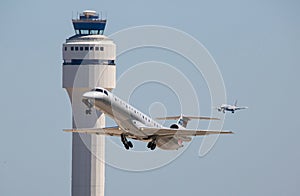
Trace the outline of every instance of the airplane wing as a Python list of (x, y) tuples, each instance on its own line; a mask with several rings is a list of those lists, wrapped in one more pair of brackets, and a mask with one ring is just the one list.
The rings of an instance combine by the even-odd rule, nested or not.
[(142, 133), (145, 133), (150, 136), (176, 136), (198, 136), (202, 135), (219, 134), (233, 134), (233, 132), (231, 131), (212, 130), (200, 130), (182, 129), (163, 128), (161, 128), (161, 129), (149, 127), (143, 127), (139, 129), (144, 132)]
[(249, 107), (244, 106), (242, 107), (236, 107), (235, 110), (247, 109)]
[(92, 128), (76, 129), (64, 129), (65, 132), (80, 133), (85, 133), (101, 135), (118, 136), (119, 136), (124, 132), (117, 126), (113, 127), (99, 128)]
[[(181, 129), (163, 128), (157, 129), (159, 128), (149, 127), (143, 127), (139, 128), (143, 133), (149, 136), (158, 136), (163, 137), (182, 136), (180, 137), (189, 136), (198, 136), (202, 135), (219, 134), (232, 134), (234, 133), (230, 131), (210, 130), (201, 130)], [(117, 126), (115, 127), (97, 128), (93, 128), (73, 129), (64, 129), (65, 132), (80, 133), (94, 134), (101, 135), (115, 136), (119, 136), (123, 133), (125, 133)], [(133, 135), (128, 137), (132, 138), (136, 138)]]

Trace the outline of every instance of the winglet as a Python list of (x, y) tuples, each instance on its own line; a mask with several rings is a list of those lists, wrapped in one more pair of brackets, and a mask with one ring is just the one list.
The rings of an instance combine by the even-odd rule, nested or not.
[(238, 106), (237, 105), (238, 100), (236, 99), (234, 103), (234, 106)]

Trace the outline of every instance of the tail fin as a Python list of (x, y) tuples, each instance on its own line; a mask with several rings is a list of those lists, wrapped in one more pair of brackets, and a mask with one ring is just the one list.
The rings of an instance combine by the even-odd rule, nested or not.
[(234, 105), (234, 106), (238, 106), (237, 105), (238, 100), (235, 100)]
[(215, 118), (199, 116), (186, 116), (181, 114), (180, 116), (175, 116), (163, 117), (155, 118), (158, 120), (178, 120), (177, 123), (177, 124), (181, 125), (181, 126), (186, 128), (186, 127), (188, 123), (188, 121), (195, 119), (202, 120), (220, 120), (219, 118)]

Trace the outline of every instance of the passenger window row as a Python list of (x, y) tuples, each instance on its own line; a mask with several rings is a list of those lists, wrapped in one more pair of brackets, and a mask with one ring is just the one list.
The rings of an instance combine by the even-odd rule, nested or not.
[(100, 47), (96, 46), (96, 47), (91, 46), (87, 47), (89, 46), (81, 47), (83, 46), (79, 47), (75, 46), (76, 47), (72, 46), (70, 47), (64, 47), (64, 50), (67, 51), (68, 49), (72, 51), (76, 50), (75, 51), (81, 50), (79, 51), (104, 51), (104, 47)]
[(150, 118), (148, 118), (140, 113), (136, 111), (137, 110), (133, 108), (127, 105), (127, 104), (120, 100), (115, 97), (115, 99), (114, 97), (115, 101), (119, 102), (123, 105), (126, 105), (127, 110), (128, 108), (136, 114), (143, 118), (144, 120), (149, 122), (150, 124), (151, 122), (154, 127), (158, 127), (159, 129), (159, 125), (156, 123), (152, 121), (150, 121)]

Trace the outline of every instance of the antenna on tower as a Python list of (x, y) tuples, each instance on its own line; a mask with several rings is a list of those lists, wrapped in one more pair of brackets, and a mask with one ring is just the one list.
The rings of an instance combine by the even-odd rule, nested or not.
[(108, 17), (106, 16), (108, 15), (106, 10), (105, 12), (105, 19), (107, 20)]

